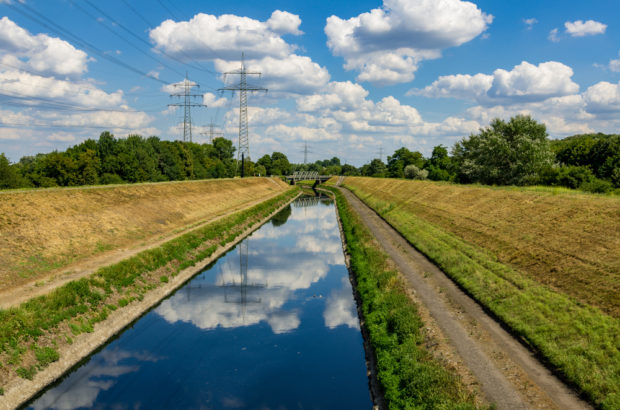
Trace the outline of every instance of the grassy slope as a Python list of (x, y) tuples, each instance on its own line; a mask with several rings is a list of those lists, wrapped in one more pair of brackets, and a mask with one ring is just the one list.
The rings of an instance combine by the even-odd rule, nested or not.
[(415, 408), (433, 408), (460, 409), (475, 408), (472, 397), (466, 392), (457, 376), (431, 357), (422, 347), (424, 337), (421, 332), (422, 323), (414, 304), (407, 295), (404, 282), (397, 273), (388, 267), (387, 257), (374, 240), (359, 218), (349, 206), (344, 197), (336, 189), (331, 190), (336, 194), (339, 214), (344, 232), (352, 270), (356, 279), (356, 289), (361, 299), (364, 318), (364, 325), (368, 330), (370, 341), (377, 358), (378, 378), (385, 392), (384, 396), (389, 407), (394, 409)]
[[(602, 300), (588, 293), (604, 292), (606, 287), (618, 289), (617, 255), (616, 238), (618, 234), (618, 199), (593, 196), (564, 198), (542, 193), (446, 185), (411, 181), (347, 178), (345, 184), (403, 234), (411, 243), (428, 256), (475, 298), (542, 354), (544, 358), (598, 406), (604, 408), (620, 408), (620, 321), (586, 302)], [(574, 261), (570, 256), (581, 257), (582, 277), (558, 278), (561, 285), (552, 290), (544, 278), (564, 275)], [(611, 306), (618, 302), (617, 291), (608, 300)], [(571, 237), (581, 231), (588, 241)], [(536, 245), (543, 248), (542, 255), (535, 252)], [(582, 288), (572, 293), (570, 285)]]
[(96, 254), (114, 249), (132, 247), (201, 221), (212, 219), (222, 214), (248, 206), (251, 202), (265, 199), (287, 189), (286, 184), (265, 178), (214, 180), (53, 189), (42, 189), (4, 192), (0, 193), (0, 261), (0, 287), (15, 286), (35, 280), (45, 273)]
[(246, 229), (252, 226), (297, 194), (297, 189), (285, 192), (274, 198), (187, 233), (166, 243), (161, 247), (147, 250), (119, 263), (102, 268), (89, 277), (70, 282), (47, 295), (35, 298), (15, 308), (0, 311), (0, 387), (16, 374), (21, 377), (31, 379), (37, 371), (45, 367), (51, 362), (59, 359), (58, 351), (64, 346), (73, 343), (73, 339), (81, 333), (93, 331), (96, 324), (106, 319), (110, 311), (125, 307), (135, 300), (141, 300), (147, 292), (167, 282), (170, 277), (208, 257), (219, 247), (234, 240)]

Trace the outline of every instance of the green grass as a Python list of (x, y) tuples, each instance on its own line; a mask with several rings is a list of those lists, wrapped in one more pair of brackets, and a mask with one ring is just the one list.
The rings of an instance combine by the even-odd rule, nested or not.
[(464, 388), (458, 376), (444, 367), (442, 363), (436, 360), (421, 346), (424, 340), (421, 330), (423, 324), (417, 312), (416, 306), (406, 294), (406, 285), (397, 273), (387, 267), (387, 255), (373, 243), (373, 239), (361, 220), (349, 206), (340, 192), (333, 188), (329, 188), (336, 196), (338, 210), (346, 241), (351, 267), (357, 282), (356, 290), (361, 300), (365, 326), (368, 330), (369, 340), (377, 359), (378, 379), (384, 391), (384, 396), (390, 409), (467, 409), (476, 408), (473, 397)]
[[(24, 367), (20, 365), (25, 345), (34, 348), (38, 361), (41, 365), (58, 359), (49, 347), (35, 347), (39, 338), (46, 334), (64, 341), (68, 337), (94, 331), (94, 325), (107, 317), (109, 311), (118, 308), (110, 302), (117, 295), (123, 295), (117, 302), (119, 308), (125, 307), (135, 300), (142, 300), (147, 291), (165, 283), (168, 276), (159, 274), (156, 286), (145, 283), (147, 274), (163, 267), (168, 275), (176, 276), (184, 267), (191, 266), (213, 254), (218, 245), (204, 246), (204, 242), (217, 242), (223, 245), (235, 240), (247, 227), (266, 217), (280, 206), (288, 202), (297, 194), (298, 190), (293, 189), (264, 202), (189, 232), (170, 241), (157, 248), (147, 250), (116, 264), (101, 268), (89, 277), (69, 282), (48, 294), (31, 299), (17, 307), (0, 310), (0, 354), (5, 358), (4, 362), (14, 369), (20, 377), (31, 379), (36, 371), (35, 367)], [(71, 335), (59, 334), (58, 328), (61, 323), (67, 323)]]
[(488, 309), (517, 335), (525, 340), (567, 381), (575, 386), (596, 406), (603, 409), (620, 409), (620, 321), (561, 293), (552, 290), (497, 260), (492, 254), (434, 226), (413, 214), (401, 210), (397, 205), (378, 200), (352, 187), (348, 187), (359, 197), (382, 216), (418, 249), (428, 257), (478, 301)]

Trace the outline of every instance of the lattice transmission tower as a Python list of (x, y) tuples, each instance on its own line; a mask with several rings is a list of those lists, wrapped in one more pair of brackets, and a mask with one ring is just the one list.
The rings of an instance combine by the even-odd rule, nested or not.
[(192, 90), (201, 87), (196, 83), (189, 80), (186, 72), (186, 77), (182, 83), (173, 84), (174, 89), (180, 88), (182, 92), (170, 94), (171, 97), (176, 97), (183, 98), (182, 102), (172, 104), (168, 104), (168, 106), (184, 107), (183, 130), (183, 141), (188, 141), (192, 142), (192, 130), (191, 107), (208, 107), (204, 104), (199, 104), (193, 101), (195, 98), (204, 97), (200, 94), (192, 94)]
[(209, 137), (209, 142), (212, 143), (214, 139), (220, 137), (224, 137), (224, 133), (220, 131), (216, 131), (216, 124), (214, 124), (212, 120), (208, 125), (208, 132), (202, 132), (201, 134)]
[(266, 88), (251, 85), (247, 83), (247, 75), (256, 75), (261, 76), (261, 72), (248, 72), (245, 66), (244, 53), (242, 53), (241, 64), (241, 69), (224, 73), (224, 78), (228, 75), (239, 75), (240, 79), (239, 83), (234, 85), (221, 88), (217, 91), (239, 91), (240, 106), (239, 117), (239, 139), (237, 157), (237, 165), (241, 159), (242, 164), (242, 176), (244, 176), (244, 167), (243, 163), (245, 158), (250, 159), (250, 154), (248, 133), (247, 92), (263, 91), (268, 92)]

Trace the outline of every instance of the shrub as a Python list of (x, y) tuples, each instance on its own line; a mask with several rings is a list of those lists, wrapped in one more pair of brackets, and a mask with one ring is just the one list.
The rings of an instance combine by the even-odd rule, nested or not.
[(406, 178), (409, 179), (423, 180), (427, 179), (429, 171), (425, 170), (420, 170), (417, 166), (413, 165), (409, 165), (405, 167), (404, 172)]

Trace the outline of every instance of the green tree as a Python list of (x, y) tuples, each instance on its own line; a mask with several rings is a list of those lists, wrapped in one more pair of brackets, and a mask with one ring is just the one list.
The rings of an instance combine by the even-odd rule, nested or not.
[(290, 174), (292, 168), (289, 161), (285, 154), (278, 152), (273, 152), (271, 156), (271, 168), (267, 171), (271, 174), (276, 175), (286, 175)]
[(526, 185), (536, 183), (542, 170), (553, 164), (554, 156), (550, 148), (545, 125), (537, 122), (529, 116), (518, 115), (505, 122), (500, 119), (493, 120), (489, 126), (476, 135), (472, 135), (456, 143), (452, 153), (458, 167), (458, 181), (467, 183), (476, 182), (487, 184), (508, 185)]
[(426, 163), (424, 167), (428, 172), (428, 178), (432, 180), (441, 181), (453, 181), (456, 176), (455, 164), (453, 163), (452, 159), (448, 154), (447, 148), (442, 145), (434, 147), (431, 157)]
[(20, 187), (20, 179), (15, 167), (11, 165), (8, 159), (4, 153), (0, 153), (0, 189), (9, 189), (16, 188)]
[(348, 164), (344, 164), (342, 167), (341, 171), (341, 175), (348, 176), (352, 176), (359, 175), (359, 171), (355, 166)]
[(370, 163), (363, 166), (361, 170), (362, 175), (366, 176), (379, 177), (386, 177), (388, 171), (385, 163), (379, 159), (373, 159)]
[(404, 170), (407, 165), (414, 165), (419, 168), (423, 167), (425, 160), (420, 152), (413, 152), (402, 146), (400, 149), (396, 150), (392, 156), (388, 156), (387, 168), (389, 177), (396, 178), (404, 178)]

